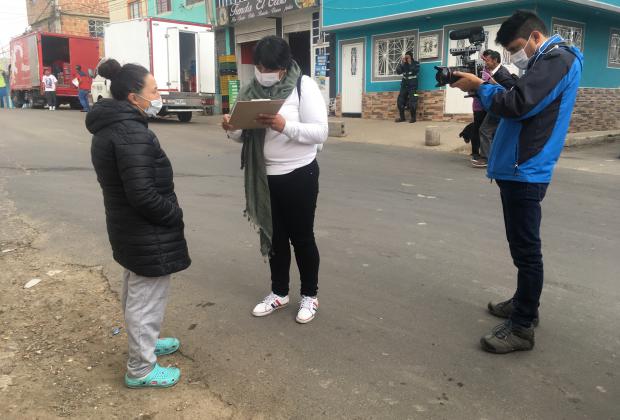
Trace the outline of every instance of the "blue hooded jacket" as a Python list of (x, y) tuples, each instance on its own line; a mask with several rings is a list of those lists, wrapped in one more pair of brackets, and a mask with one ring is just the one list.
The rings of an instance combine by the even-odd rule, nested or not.
[(545, 42), (530, 59), (525, 75), (518, 80), (513, 88), (508, 91), (499, 85), (484, 83), (477, 92), (483, 105), (487, 111), (501, 118), (492, 146), (488, 162), (487, 176), (492, 179), (537, 183), (549, 183), (552, 178), (553, 170), (563, 148), (579, 86), (583, 64), (583, 56), (577, 48), (568, 46), (560, 36), (554, 35)]

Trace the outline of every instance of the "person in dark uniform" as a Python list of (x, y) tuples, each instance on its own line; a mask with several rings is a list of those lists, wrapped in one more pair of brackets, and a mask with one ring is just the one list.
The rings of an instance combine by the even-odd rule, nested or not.
[(417, 102), (418, 98), (417, 94), (418, 84), (419, 62), (415, 60), (411, 51), (407, 51), (401, 62), (396, 69), (397, 74), (403, 74), (400, 91), (397, 102), (399, 113), (399, 117), (394, 121), (399, 122), (405, 122), (405, 108), (408, 103), (411, 114), (410, 122), (412, 123), (416, 122)]

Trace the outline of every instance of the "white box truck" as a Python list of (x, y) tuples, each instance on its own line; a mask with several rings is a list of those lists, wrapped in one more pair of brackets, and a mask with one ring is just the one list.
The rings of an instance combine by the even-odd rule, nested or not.
[[(155, 78), (162, 97), (163, 107), (159, 115), (176, 114), (181, 122), (190, 122), (193, 112), (201, 112), (213, 104), (215, 94), (216, 74), (214, 33), (209, 25), (205, 25), (154, 18), (143, 18), (127, 21), (110, 23), (105, 26), (105, 52), (107, 58), (114, 58), (122, 64), (131, 63), (139, 64), (150, 70)], [(109, 89), (110, 82), (98, 75), (93, 82), (92, 95), (94, 101), (111, 96)]]

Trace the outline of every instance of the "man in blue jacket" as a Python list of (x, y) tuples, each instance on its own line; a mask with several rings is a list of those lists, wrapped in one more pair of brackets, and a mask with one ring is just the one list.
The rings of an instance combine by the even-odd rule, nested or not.
[(460, 79), (452, 85), (468, 92), (476, 92), (487, 111), (501, 118), (492, 146), (488, 164), (488, 177), (496, 180), (500, 189), (507, 237), (512, 258), (518, 270), (517, 290), (511, 299), (497, 304), (489, 303), (488, 308), (492, 315), (508, 319), (481, 339), (482, 349), (495, 353), (508, 353), (521, 350), (531, 350), (534, 346), (534, 328), (538, 323), (538, 307), (543, 284), (543, 264), (540, 239), (541, 205), (552, 177), (553, 170), (563, 147), (577, 93), (582, 71), (583, 57), (577, 48), (568, 46), (559, 35), (548, 37), (547, 25), (533, 12), (520, 10), (514, 13), (500, 28), (496, 41), (511, 53), (511, 62), (527, 72), (509, 91), (499, 85), (485, 83), (474, 75), (459, 72)]

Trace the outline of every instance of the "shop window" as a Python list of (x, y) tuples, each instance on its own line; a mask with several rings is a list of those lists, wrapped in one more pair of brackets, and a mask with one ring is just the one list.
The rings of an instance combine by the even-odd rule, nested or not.
[(373, 44), (373, 78), (381, 80), (399, 80), (401, 76), (396, 73), (396, 69), (402, 58), (407, 51), (412, 51), (416, 59), (417, 57), (417, 43), (418, 31), (402, 33), (393, 35), (376, 37)]
[(99, 20), (89, 19), (88, 21), (89, 33), (91, 37), (95, 37), (102, 38), (104, 37), (104, 24), (107, 22)]
[(608, 57), (608, 67), (616, 68), (620, 68), (620, 29), (615, 29), (611, 29), (610, 34), (609, 48)]
[(129, 12), (129, 19), (133, 19), (141, 17), (141, 8), (140, 1), (135, 1), (128, 4)]
[(584, 49), (585, 31), (585, 25), (581, 23), (577, 22), (561, 20), (553, 18), (552, 21), (552, 33), (559, 35), (566, 40), (568, 44), (577, 47), (582, 53)]
[(169, 12), (171, 11), (171, 0), (156, 0), (157, 13), (159, 14)]

